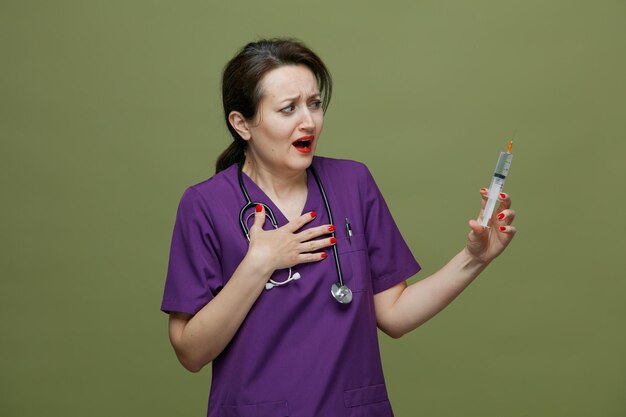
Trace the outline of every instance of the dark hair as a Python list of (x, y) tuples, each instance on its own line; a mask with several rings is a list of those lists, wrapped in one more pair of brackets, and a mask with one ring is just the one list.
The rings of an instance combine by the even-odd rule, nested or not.
[(318, 56), (301, 42), (293, 39), (276, 38), (246, 44), (228, 63), (224, 69), (222, 83), (222, 97), (225, 121), (234, 141), (218, 158), (216, 164), (216, 173), (221, 171), (233, 164), (244, 160), (247, 143), (228, 122), (229, 114), (233, 111), (238, 111), (247, 119), (251, 119), (256, 116), (262, 93), (260, 83), (265, 74), (276, 68), (287, 65), (305, 65), (312, 71), (317, 80), (322, 99), (322, 108), (326, 112), (332, 93), (332, 80), (329, 72), (324, 64)]

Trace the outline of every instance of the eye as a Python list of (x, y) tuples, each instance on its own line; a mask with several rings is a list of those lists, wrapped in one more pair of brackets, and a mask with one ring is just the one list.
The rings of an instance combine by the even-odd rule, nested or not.
[(295, 106), (291, 105), (290, 105), (281, 109), (280, 112), (287, 114), (291, 113), (295, 110)]
[(320, 100), (316, 100), (312, 102), (308, 105), (312, 108), (317, 109), (321, 108), (321, 106), (322, 102)]

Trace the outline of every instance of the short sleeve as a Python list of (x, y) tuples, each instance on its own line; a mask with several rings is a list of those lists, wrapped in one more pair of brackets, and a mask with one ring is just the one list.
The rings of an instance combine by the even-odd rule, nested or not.
[(416, 274), (421, 268), (403, 238), (379, 189), (367, 167), (363, 166), (365, 172), (361, 179), (360, 190), (364, 204), (365, 220), (365, 232), (371, 272), (373, 293), (378, 293), (390, 288)]
[(199, 192), (190, 186), (182, 196), (179, 204), (172, 236), (168, 267), (161, 310), (167, 313), (175, 311), (194, 315), (211, 300), (223, 285), (222, 269), (218, 253), (220, 252), (218, 243), (206, 204)]

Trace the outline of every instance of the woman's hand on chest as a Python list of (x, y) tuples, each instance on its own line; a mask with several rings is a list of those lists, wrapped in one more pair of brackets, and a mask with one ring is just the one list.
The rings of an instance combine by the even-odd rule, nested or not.
[(255, 211), (254, 223), (250, 229), (250, 244), (246, 255), (264, 272), (272, 272), (276, 270), (292, 267), (298, 264), (321, 261), (327, 257), (327, 253), (322, 250), (335, 244), (336, 240), (331, 237), (319, 238), (334, 232), (334, 226), (328, 224), (311, 228), (298, 232), (303, 226), (314, 219), (316, 215), (314, 212), (308, 212), (296, 218), (285, 225), (274, 230), (264, 230), (263, 225), (266, 219), (265, 210), (260, 204)]

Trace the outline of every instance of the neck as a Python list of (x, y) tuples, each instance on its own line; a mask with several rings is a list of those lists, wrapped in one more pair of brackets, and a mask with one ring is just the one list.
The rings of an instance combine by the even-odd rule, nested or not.
[(256, 185), (264, 191), (269, 197), (277, 197), (278, 199), (287, 198), (295, 192), (300, 192), (304, 186), (305, 190), (307, 186), (307, 176), (306, 171), (292, 172), (285, 172), (274, 170), (259, 163), (253, 158), (247, 155), (243, 165), (242, 171), (252, 179)]

